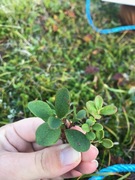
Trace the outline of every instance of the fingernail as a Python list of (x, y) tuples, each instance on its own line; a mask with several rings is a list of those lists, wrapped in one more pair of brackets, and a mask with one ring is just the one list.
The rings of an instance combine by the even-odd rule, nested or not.
[(94, 161), (91, 161), (92, 164), (93, 162), (96, 166), (97, 169), (98, 165), (98, 161), (96, 160), (92, 160)]
[(80, 160), (81, 158), (81, 154), (82, 153), (78, 152), (68, 145), (66, 146), (65, 147), (65, 148), (61, 150), (60, 156), (62, 165), (64, 165), (64, 166), (72, 164)]

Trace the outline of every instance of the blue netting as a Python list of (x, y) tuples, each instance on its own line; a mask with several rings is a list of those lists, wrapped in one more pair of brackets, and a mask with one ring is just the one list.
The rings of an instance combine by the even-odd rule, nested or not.
[(90, 25), (95, 31), (100, 33), (103, 34), (116, 33), (117, 32), (129, 30), (135, 30), (135, 25), (122, 26), (109, 29), (100, 29), (95, 26), (92, 19), (91, 14), (90, 7), (90, 3), (91, 1), (90, 0), (86, 0), (86, 14), (88, 21)]
[(109, 174), (118, 173), (122, 173), (131, 172), (135, 172), (135, 164), (115, 164), (117, 165), (110, 166), (106, 168), (101, 169), (100, 171), (95, 174), (97, 175), (90, 178), (88, 179), (91, 180), (103, 180), (105, 177), (111, 175)]

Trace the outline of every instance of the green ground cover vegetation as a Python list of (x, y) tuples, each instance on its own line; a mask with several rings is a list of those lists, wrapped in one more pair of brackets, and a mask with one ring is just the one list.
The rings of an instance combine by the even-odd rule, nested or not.
[[(22, 119), (22, 118), (32, 116), (27, 106), (28, 102), (35, 99), (54, 101), (54, 96), (58, 88), (65, 87), (70, 91), (72, 100), (80, 110), (84, 106), (86, 101), (94, 99), (96, 95), (101, 95), (105, 101), (106, 105), (111, 103), (117, 106), (118, 110), (117, 114), (111, 117), (103, 118), (102, 123), (106, 132), (106, 136), (114, 141), (114, 146), (110, 151), (99, 146), (100, 152), (98, 159), (99, 161), (99, 169), (112, 164), (121, 163), (135, 163), (135, 39), (133, 33), (122, 32), (116, 34), (102, 35), (95, 32), (88, 24), (85, 14), (85, 1), (80, 1), (70, 0), (66, 1), (62, 0), (40, 0), (36, 1), (24, 0), (1, 0), (0, 9), (0, 126), (12, 122)], [(118, 14), (119, 6), (114, 4), (106, 3), (102, 3), (98, 0), (93, 0), (91, 8), (94, 21), (96, 25), (101, 28), (107, 28), (120, 25)]]

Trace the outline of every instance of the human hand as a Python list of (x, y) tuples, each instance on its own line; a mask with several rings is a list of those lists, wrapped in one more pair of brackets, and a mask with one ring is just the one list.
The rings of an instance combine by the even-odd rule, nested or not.
[(95, 160), (98, 154), (98, 150), (95, 146), (91, 145), (89, 151), (81, 153), (75, 150), (68, 144), (62, 144), (61, 140), (57, 144), (50, 147), (42, 147), (35, 143), (35, 134), (37, 127), (45, 121), (39, 118), (28, 118), (23, 120), (10, 124), (4, 126), (0, 128), (0, 179), (3, 180), (42, 180), (46, 180), (51, 179), (60, 180), (64, 178), (72, 178), (80, 176), (83, 174), (89, 174), (94, 172), (97, 168), (98, 164), (96, 160)]

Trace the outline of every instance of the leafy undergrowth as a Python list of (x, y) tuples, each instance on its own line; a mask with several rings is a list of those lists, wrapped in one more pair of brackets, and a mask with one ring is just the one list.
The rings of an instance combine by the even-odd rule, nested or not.
[[(110, 118), (105, 118), (102, 123), (106, 131), (106, 136), (115, 142), (114, 147), (110, 150), (105, 150), (99, 147), (100, 153), (98, 159), (100, 163), (99, 169), (107, 166), (111, 164), (122, 163), (135, 163), (135, 135), (134, 131), (135, 123), (135, 59), (135, 43), (134, 34), (125, 32), (115, 34), (103, 35), (98, 34), (89, 26), (85, 16), (85, 1), (78, 1), (72, 0), (66, 1), (48, 0), (36, 1), (32, 3), (28, 0), (23, 1), (17, 0), (7, 0), (6, 3), (2, 0), (0, 7), (0, 97), (0, 124), (1, 126), (7, 123), (16, 121), (25, 117), (32, 116), (27, 107), (28, 102), (34, 99), (54, 101), (54, 96), (57, 89), (64, 86), (68, 88), (71, 94), (72, 100), (79, 109), (83, 107), (87, 101), (94, 99), (96, 95), (101, 95), (107, 104), (113, 103), (118, 109), (117, 114)], [(95, 25), (101, 28), (108, 28), (120, 25), (118, 14), (119, 7), (114, 4), (100, 2), (98, 0), (93, 1), (91, 9)]]

